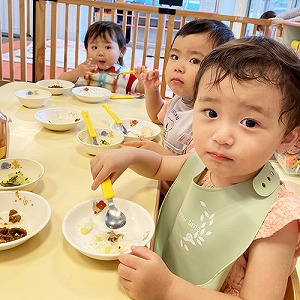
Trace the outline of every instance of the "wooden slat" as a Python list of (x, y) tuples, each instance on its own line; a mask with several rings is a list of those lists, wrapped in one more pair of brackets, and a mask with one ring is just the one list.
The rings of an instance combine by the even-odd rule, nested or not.
[[(3, 42), (2, 39), (2, 34), (0, 34), (0, 83), (2, 84), (4, 82), (3, 79), (3, 65), (2, 54), (3, 56), (2, 49)], [(2, 26), (0, 21), (0, 32), (2, 32)]]
[(161, 88), (161, 97), (164, 98), (166, 93), (166, 83), (164, 79), (165, 77), (165, 70), (168, 60), (172, 42), (173, 38), (174, 25), (175, 23), (174, 21), (175, 17), (174, 15), (170, 15), (168, 19), (168, 25), (166, 34), (165, 49), (164, 57), (163, 68), (162, 79), (163, 77), (162, 83), (163, 81)]
[(133, 16), (134, 18), (134, 27), (132, 31), (133, 35), (132, 50), (131, 62), (130, 69), (133, 69), (134, 67), (134, 61), (136, 49), (137, 42), (138, 26), (138, 22), (139, 14), (138, 12), (134, 12)]
[(8, 18), (8, 31), (9, 49), (9, 56), (10, 62), (9, 60), (10, 74), (10, 81), (13, 81), (14, 79), (14, 66), (13, 47), (14, 42), (13, 33), (13, 17), (12, 2), (10, 1), (8, 1), (8, 15), (12, 17)]
[(46, 16), (46, 2), (42, 1), (37, 1), (36, 4), (36, 24), (39, 24), (36, 27), (35, 31), (36, 41), (35, 60), (36, 66), (35, 64), (36, 72), (35, 77), (32, 81), (38, 81), (44, 79), (45, 73), (45, 42), (46, 28), (45, 24)]
[(51, 24), (53, 24), (51, 27), (51, 39), (50, 44), (51, 42), (50, 57), (50, 78), (53, 79), (56, 77), (56, 58), (57, 38), (57, 2), (50, 2), (51, 8)]
[(156, 42), (155, 55), (154, 60), (153, 69), (159, 69), (160, 52), (162, 47), (162, 42), (164, 33), (165, 25), (165, 15), (159, 14), (158, 19), (157, 33), (156, 38)]
[(25, 16), (27, 16), (27, 10), (25, 6), (26, 5), (25, 0), (19, 0), (20, 2), (19, 10), (20, 24), (20, 52), (21, 76), (21, 80), (23, 81), (27, 81), (27, 65), (26, 60), (27, 62), (26, 52), (27, 40), (26, 36), (27, 30), (27, 25), (26, 21)]
[(65, 13), (65, 23), (64, 40), (64, 72), (68, 71), (67, 70), (68, 62), (68, 49), (69, 31), (69, 4), (66, 4)]
[(146, 15), (145, 29), (144, 34), (144, 38), (143, 53), (142, 64), (143, 66), (147, 66), (146, 62), (146, 58), (148, 46), (149, 33), (150, 23), (150, 16), (151, 16), (148, 12)]
[[(80, 18), (80, 7), (81, 6), (77, 5), (76, 16), (76, 29), (75, 46), (75, 67), (78, 66), (79, 52), (79, 40)], [(66, 49), (65, 49), (66, 51), (68, 50)]]

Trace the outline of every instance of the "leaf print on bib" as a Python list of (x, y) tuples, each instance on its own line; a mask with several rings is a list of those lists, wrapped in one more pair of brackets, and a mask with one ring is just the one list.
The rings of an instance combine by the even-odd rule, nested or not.
[(192, 220), (188, 220), (187, 224), (192, 228), (194, 229), (194, 232), (187, 232), (180, 240), (180, 246), (186, 250), (186, 251), (190, 251), (190, 247), (195, 247), (202, 246), (206, 239), (213, 233), (209, 228), (213, 225), (214, 221), (215, 214), (209, 214), (209, 213), (206, 209), (206, 205), (203, 201), (199, 201), (200, 204), (203, 209), (203, 211), (200, 216), (198, 224), (196, 223)]

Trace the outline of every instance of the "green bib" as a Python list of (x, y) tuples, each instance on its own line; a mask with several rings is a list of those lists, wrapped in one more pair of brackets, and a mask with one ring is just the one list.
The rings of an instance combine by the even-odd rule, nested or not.
[(236, 259), (245, 252), (254, 239), (278, 193), (280, 181), (279, 177), (271, 165), (267, 163), (256, 177), (245, 182), (228, 187), (211, 189), (202, 187), (196, 184), (205, 167), (195, 152), (189, 158), (182, 168), (179, 175), (170, 189), (164, 201), (159, 214), (154, 251), (162, 258), (170, 270), (176, 275), (193, 284), (216, 290), (220, 289)]

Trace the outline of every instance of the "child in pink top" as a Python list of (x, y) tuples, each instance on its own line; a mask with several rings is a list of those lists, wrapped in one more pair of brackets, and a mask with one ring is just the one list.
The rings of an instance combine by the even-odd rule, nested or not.
[[(195, 152), (190, 155), (164, 156), (149, 150), (125, 147), (98, 155), (91, 160), (91, 170), (94, 181), (91, 188), (95, 190), (109, 175), (113, 183), (128, 167), (142, 175), (154, 179), (174, 181), (160, 209), (156, 230), (154, 252), (144, 247), (132, 246), (132, 254), (119, 254), (119, 280), (127, 294), (134, 299), (152, 300), (169, 299), (186, 299), (241, 300), (258, 299), (283, 300), (288, 278), (295, 267), (296, 260), (300, 253), (300, 198), (287, 190), (270, 164), (269, 159), (274, 152), (282, 153), (293, 146), (300, 137), (300, 60), (294, 52), (271, 38), (254, 36), (231, 41), (215, 49), (203, 60), (195, 81), (195, 103), (193, 111), (193, 133)], [(223, 269), (215, 269), (222, 258), (240, 248), (240, 241), (248, 239), (241, 252)], [(210, 273), (213, 268), (218, 278), (223, 280), (215, 287), (208, 286), (216, 277), (203, 284), (198, 283), (197, 278)], [(257, 222), (251, 236), (238, 234), (251, 226)], [(202, 193), (205, 197), (192, 197), (191, 191)], [(255, 210), (246, 210), (247, 204), (255, 204)], [(238, 223), (232, 222), (241, 216)], [(188, 228), (188, 234), (181, 235)], [(209, 252), (202, 252), (208, 246)], [(220, 202), (226, 205), (218, 206)]]
[(163, 147), (154, 142), (145, 140), (134, 142), (126, 142), (125, 145), (144, 148), (168, 155), (180, 155), (193, 151), (192, 135), (193, 91), (194, 80), (202, 60), (212, 49), (234, 38), (232, 31), (223, 23), (215, 20), (201, 19), (197, 19), (187, 23), (179, 30), (174, 39), (171, 48), (165, 72), (165, 78), (166, 82), (175, 95), (170, 101), (165, 101), (160, 97), (159, 86), (161, 83), (158, 70), (150, 71), (140, 75), (145, 87), (146, 108), (149, 116), (154, 123), (162, 124), (164, 130), (163, 143)]

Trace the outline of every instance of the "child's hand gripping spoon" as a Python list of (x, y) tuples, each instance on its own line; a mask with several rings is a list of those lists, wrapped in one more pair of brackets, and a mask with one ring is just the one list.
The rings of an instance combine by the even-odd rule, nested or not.
[(120, 211), (115, 207), (113, 200), (114, 196), (114, 192), (112, 188), (112, 184), (110, 179), (109, 176), (106, 180), (101, 183), (102, 192), (104, 197), (108, 202), (108, 210), (105, 219), (105, 225), (111, 229), (118, 229), (122, 227), (126, 224), (126, 216)]

